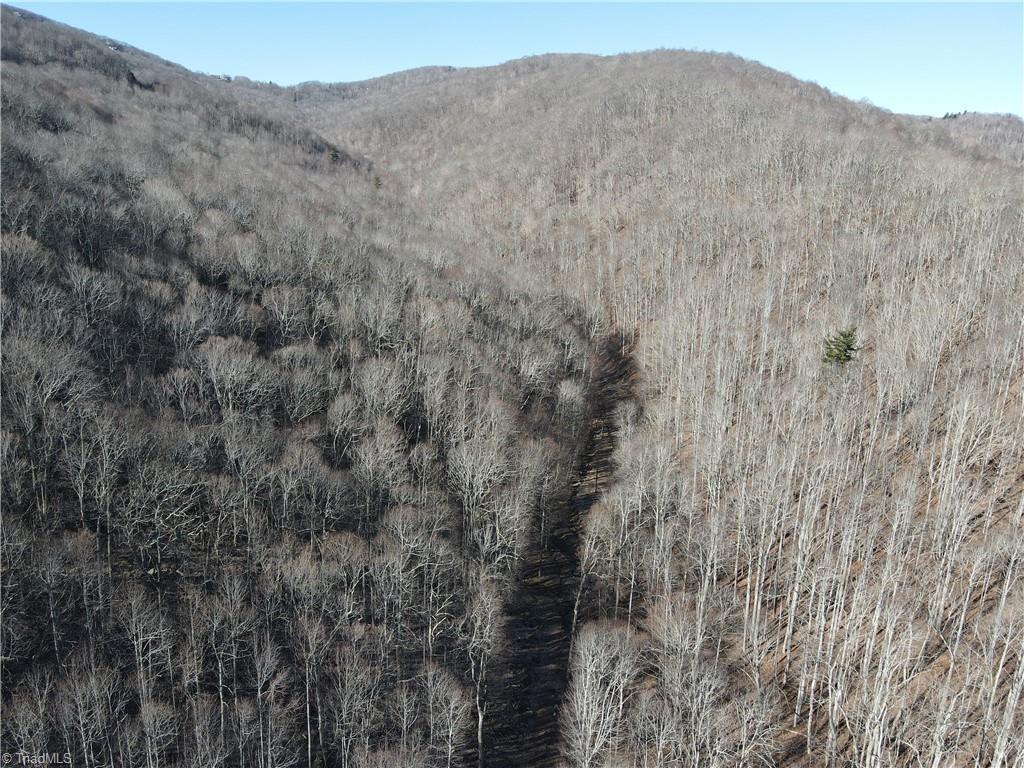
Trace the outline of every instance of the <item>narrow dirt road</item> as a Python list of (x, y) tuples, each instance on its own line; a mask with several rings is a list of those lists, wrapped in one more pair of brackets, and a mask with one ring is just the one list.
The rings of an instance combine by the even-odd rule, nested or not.
[[(617, 334), (603, 344), (596, 358), (588, 396), (589, 426), (565, 500), (549, 510), (543, 538), (538, 527), (526, 549), (516, 588), (505, 609), (505, 642), (488, 687), (488, 704), (483, 736), (483, 763), (488, 768), (538, 768), (557, 765), (560, 753), (559, 710), (567, 686), (574, 606), (579, 582), (578, 542), (583, 517), (606, 490), (614, 468), (612, 458), (616, 446), (615, 405), (632, 398), (637, 369), (628, 347)], [(476, 738), (467, 753), (466, 765), (477, 765)]]

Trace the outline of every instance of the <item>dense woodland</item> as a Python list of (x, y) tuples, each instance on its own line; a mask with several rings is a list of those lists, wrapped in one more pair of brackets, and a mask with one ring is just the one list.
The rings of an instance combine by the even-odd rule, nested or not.
[(74, 766), (547, 766), (650, 768), (676, 766), (1024, 766), (1024, 180), (1024, 124), (1016, 117), (958, 114), (935, 120), (890, 114), (732, 56), (663, 51), (619, 57), (546, 56), (473, 71), (434, 67), (356, 84), (286, 87), (208, 76), (6, 6), (2, 10), (2, 525), (0, 529), (0, 739), (3, 752), (72, 752)]

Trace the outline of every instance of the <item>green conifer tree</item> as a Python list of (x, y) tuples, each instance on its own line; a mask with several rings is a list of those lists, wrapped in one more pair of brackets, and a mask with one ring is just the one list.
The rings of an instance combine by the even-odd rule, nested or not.
[(857, 344), (857, 326), (851, 326), (826, 337), (824, 343), (825, 348), (823, 361), (832, 363), (845, 364), (852, 360), (856, 352), (861, 349)]

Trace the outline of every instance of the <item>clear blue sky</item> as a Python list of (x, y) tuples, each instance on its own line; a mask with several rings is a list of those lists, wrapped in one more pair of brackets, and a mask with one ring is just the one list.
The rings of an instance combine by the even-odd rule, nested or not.
[(42, 15), (131, 44), (198, 71), (236, 75), (287, 85), (307, 80), (352, 81), (425, 65), (481, 66), (548, 51), (610, 54), (663, 47), (732, 52), (817, 83), (852, 99), (865, 98), (892, 111), (937, 115), (950, 111), (1024, 112), (1024, 6), (1020, 2), (992, 3), (591, 4), (416, 3), (412, 4), (311, 3), (15, 3)]

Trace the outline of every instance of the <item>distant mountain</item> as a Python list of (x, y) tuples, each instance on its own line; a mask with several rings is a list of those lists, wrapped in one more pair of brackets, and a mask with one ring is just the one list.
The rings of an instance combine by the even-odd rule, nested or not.
[(359, 83), (282, 86), (196, 74), (135, 49), (4, 6), (2, 19), (3, 481), (0, 752), (72, 752), (74, 765), (315, 766), (1017, 766), (1024, 758), (1024, 373), (1024, 122), (1014, 116), (961, 113), (936, 119), (890, 113), (734, 56), (672, 50), (616, 56), (546, 55), (473, 70), (434, 66)]

